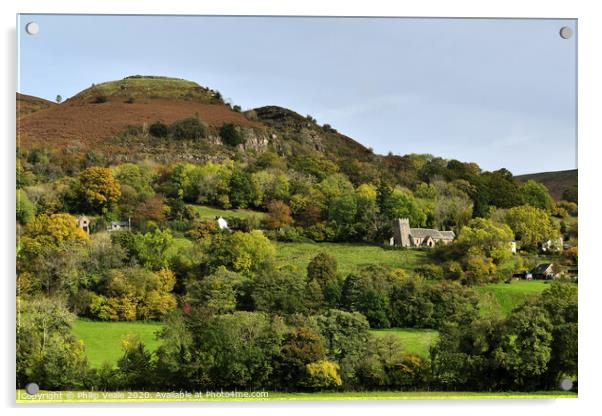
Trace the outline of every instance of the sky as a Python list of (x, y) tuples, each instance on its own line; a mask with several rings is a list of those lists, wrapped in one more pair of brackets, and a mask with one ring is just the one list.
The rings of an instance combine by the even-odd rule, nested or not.
[[(428, 153), (450, 159), (477, 163), (485, 170), (505, 168), (516, 174), (576, 169), (576, 19), (459, 19), (150, 16), (20, 15), (18, 22), (18, 92), (54, 100), (58, 93), (65, 99), (94, 84), (134, 75), (162, 75), (187, 79), (221, 92), (223, 97), (245, 109), (274, 104), (315, 117), (320, 124), (327, 123), (380, 154)], [(32, 20), (39, 24), (39, 33), (33, 36), (25, 34), (25, 25)], [(570, 26), (575, 34), (567, 40), (558, 35), (562, 26)]]

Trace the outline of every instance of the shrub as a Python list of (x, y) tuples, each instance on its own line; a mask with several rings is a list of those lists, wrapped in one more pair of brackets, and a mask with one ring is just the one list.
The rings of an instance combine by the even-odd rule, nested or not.
[(207, 137), (207, 128), (199, 119), (194, 117), (190, 117), (185, 119), (174, 122), (170, 127), (171, 135), (176, 139), (199, 139)]
[(95, 97), (94, 102), (98, 104), (107, 102), (108, 99), (107, 96), (103, 95), (99, 95)]
[(325, 360), (312, 363), (306, 365), (307, 378), (304, 384), (310, 388), (321, 389), (326, 389), (341, 386), (342, 382), (339, 372), (339, 365), (333, 362)]
[(234, 124), (230, 123), (225, 123), (220, 129), (219, 133), (224, 143), (230, 146), (234, 147), (245, 142), (244, 138), (240, 131)]
[(159, 121), (157, 121), (151, 125), (149, 129), (149, 133), (153, 136), (159, 138), (163, 138), (167, 137), (169, 133), (169, 129), (167, 125), (166, 124)]
[(129, 104), (133, 104), (135, 102), (135, 98), (130, 96), (125, 102), (125, 103)]

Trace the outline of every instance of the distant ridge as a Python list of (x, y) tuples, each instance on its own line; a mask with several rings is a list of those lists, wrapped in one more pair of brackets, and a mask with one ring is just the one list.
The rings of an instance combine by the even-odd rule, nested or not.
[(521, 182), (525, 182), (531, 180), (541, 183), (547, 187), (552, 197), (557, 200), (563, 199), (563, 195), (564, 191), (572, 187), (578, 187), (578, 172), (577, 168), (572, 170), (554, 171), (529, 174), (516, 176), (516, 179)]

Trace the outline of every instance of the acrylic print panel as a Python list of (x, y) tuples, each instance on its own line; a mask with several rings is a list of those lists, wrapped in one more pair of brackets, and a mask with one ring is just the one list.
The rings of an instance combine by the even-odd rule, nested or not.
[(18, 402), (309, 400), (577, 397), (577, 308), (576, 19), (523, 19), (22, 15), (18, 16), (17, 161), (17, 306), (16, 385)]

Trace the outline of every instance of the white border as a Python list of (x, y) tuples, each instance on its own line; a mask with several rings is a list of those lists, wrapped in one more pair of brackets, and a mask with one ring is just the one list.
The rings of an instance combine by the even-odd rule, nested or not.
[(601, 82), (602, 66), (601, 62), (602, 20), (595, 7), (597, 2), (507, 0), (503, 1), (447, 0), (434, 0), (415, 2), (360, 1), (346, 0), (265, 1), (234, 0), (230, 1), (174, 0), (56, 0), (50, 1), (34, 0), (0, 1), (2, 33), (2, 60), (3, 81), (1, 85), (2, 145), (2, 217), (5, 221), (2, 235), (3, 295), (2, 340), (1, 344), (3, 369), (0, 379), (1, 405), (9, 408), (6, 414), (34, 414), (38, 412), (48, 415), (107, 414), (107, 407), (127, 409), (127, 413), (137, 413), (140, 409), (125, 405), (89, 406), (83, 410), (72, 405), (48, 408), (14, 407), (14, 238), (15, 94), (15, 29), (16, 13), (180, 14), (297, 15), (480, 17), (538, 17), (579, 19), (579, 146), (581, 243), (580, 320), (580, 353), (579, 400), (468, 401), (402, 402), (393, 403), (371, 402), (335, 402), (244, 404), (146, 405), (142, 411), (148, 415), (163, 415), (168, 408), (176, 407), (179, 414), (231, 414), (235, 412), (263, 415), (322, 413), (342, 411), (351, 415), (364, 414), (373, 408), (380, 413), (391, 414), (421, 412), (451, 415), (501, 415), (544, 412), (548, 415), (587, 414), (595, 412), (600, 370), (600, 300), (602, 275), (597, 261), (600, 225), (600, 157)]

